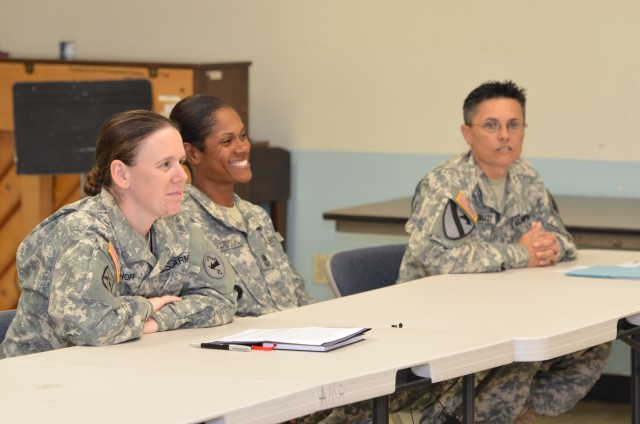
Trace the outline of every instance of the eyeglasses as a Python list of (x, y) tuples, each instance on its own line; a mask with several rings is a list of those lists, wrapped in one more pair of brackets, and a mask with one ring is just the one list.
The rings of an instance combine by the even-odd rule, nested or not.
[[(503, 124), (496, 121), (489, 120), (482, 124), (465, 124), (471, 126), (478, 126), (483, 128), (486, 132), (491, 133), (495, 133), (501, 130)], [(523, 132), (527, 125), (525, 123), (518, 121), (510, 121), (505, 126), (508, 132), (514, 134)]]

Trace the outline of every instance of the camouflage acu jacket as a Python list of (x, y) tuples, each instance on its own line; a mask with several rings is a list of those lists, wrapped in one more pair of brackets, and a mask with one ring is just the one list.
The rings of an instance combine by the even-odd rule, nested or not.
[(559, 215), (554, 211), (551, 198), (540, 177), (528, 161), (519, 158), (507, 172), (503, 212), (487, 179), (477, 165), (472, 155), (468, 152), (447, 161), (428, 173), (418, 186), (413, 198), (411, 215), (405, 227), (410, 236), (400, 271), (399, 282), (408, 281), (427, 276), (448, 273), (465, 273), (492, 272), (528, 266), (529, 257), (527, 250), (515, 242), (529, 229), (533, 221), (541, 221), (544, 231), (555, 233), (559, 241), (561, 252), (561, 260), (575, 258), (576, 247), (571, 236), (565, 228)]
[(241, 214), (243, 222), (239, 222), (237, 218), (226, 209), (215, 204), (203, 193), (189, 184), (185, 189), (185, 195), (183, 201), (183, 210), (190, 220), (202, 224), (207, 238), (213, 241), (216, 247), (226, 258), (234, 269), (237, 276), (235, 285), (238, 292), (238, 315), (247, 316), (256, 316), (316, 302), (306, 289), (302, 278), (292, 265), (281, 244), (283, 238), (274, 228), (270, 218), (263, 209), (234, 195), (234, 201)]
[[(75, 345), (100, 345), (113, 344), (141, 337), (145, 321), (151, 316), (157, 321), (160, 331), (184, 327), (205, 327), (231, 322), (236, 311), (235, 274), (233, 269), (212, 244), (202, 237), (202, 230), (195, 224), (187, 225), (179, 215), (157, 219), (151, 230), (151, 249), (146, 239), (131, 227), (108, 191), (104, 190), (99, 195), (86, 198), (62, 208), (37, 226), (22, 242), (17, 253), (18, 276), (22, 292), (16, 315), (0, 348), (0, 357), (15, 356)], [(152, 315), (152, 304), (146, 299), (163, 295), (181, 296), (183, 301), (168, 304)]]

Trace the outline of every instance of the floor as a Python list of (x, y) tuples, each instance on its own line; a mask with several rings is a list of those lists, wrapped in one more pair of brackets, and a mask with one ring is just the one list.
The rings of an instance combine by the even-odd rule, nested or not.
[(568, 413), (558, 417), (545, 419), (537, 419), (534, 424), (627, 424), (631, 422), (631, 408), (629, 404), (611, 403), (604, 403), (592, 401), (581, 401), (573, 410)]
[[(538, 419), (533, 422), (536, 424), (627, 424), (631, 422), (631, 410), (630, 405), (626, 404), (612, 403), (606, 403), (591, 401), (582, 401), (571, 411), (561, 416), (553, 418)], [(395, 414), (390, 421), (390, 423), (397, 424), (407, 424), (418, 423), (419, 419), (412, 420), (411, 415), (402, 413), (400, 414)]]

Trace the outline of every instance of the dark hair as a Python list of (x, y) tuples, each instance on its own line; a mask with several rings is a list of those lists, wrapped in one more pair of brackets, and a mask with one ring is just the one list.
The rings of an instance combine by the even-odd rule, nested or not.
[(177, 123), (179, 127), (183, 142), (188, 142), (203, 153), (205, 146), (204, 141), (209, 135), (216, 124), (215, 113), (220, 109), (231, 106), (223, 100), (217, 97), (201, 94), (196, 94), (188, 97), (182, 100), (175, 105), (170, 115), (170, 119)]
[(509, 80), (501, 82), (497, 81), (489, 81), (484, 83), (469, 93), (463, 104), (463, 115), (465, 124), (471, 124), (471, 120), (476, 113), (479, 104), (486, 100), (497, 98), (508, 98), (517, 100), (521, 106), (524, 115), (526, 100), (526, 91)]
[(144, 110), (134, 110), (116, 114), (103, 124), (98, 135), (96, 146), (94, 165), (87, 174), (84, 190), (87, 195), (94, 196), (100, 192), (103, 187), (108, 188), (112, 186), (112, 180), (110, 170), (111, 163), (115, 160), (119, 160), (128, 165), (133, 165), (141, 142), (152, 134), (166, 127), (178, 128), (172, 121), (165, 117), (156, 113)]

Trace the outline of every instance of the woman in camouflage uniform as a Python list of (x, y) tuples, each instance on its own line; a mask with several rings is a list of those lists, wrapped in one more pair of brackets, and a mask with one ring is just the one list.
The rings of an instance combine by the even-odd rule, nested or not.
[(242, 199), (234, 193), (234, 185), (249, 182), (252, 177), (250, 158), (251, 145), (241, 118), (234, 109), (219, 98), (205, 95), (194, 95), (180, 101), (172, 110), (171, 118), (178, 123), (184, 141), (188, 164), (192, 177), (192, 185), (187, 185), (183, 205), (184, 211), (194, 222), (201, 223), (205, 229), (208, 237), (216, 239), (216, 245), (236, 271), (238, 277), (234, 287), (238, 293), (238, 315), (255, 316), (313, 303), (313, 299), (306, 289), (303, 279), (290, 262), (281, 245), (283, 238), (274, 228), (270, 218), (262, 208)]
[(0, 348), (0, 357), (10, 357), (76, 345), (108, 345), (138, 338), (144, 334), (184, 327), (201, 327), (225, 324), (232, 320), (236, 310), (236, 295), (233, 290), (234, 272), (224, 259), (202, 235), (201, 229), (182, 220), (179, 213), (186, 175), (182, 167), (185, 154), (180, 134), (170, 120), (152, 112), (132, 111), (116, 115), (102, 126), (97, 140), (95, 165), (88, 173), (84, 190), (90, 196), (62, 208), (38, 225), (20, 245), (17, 254), (18, 277), (22, 291), (15, 317)]

